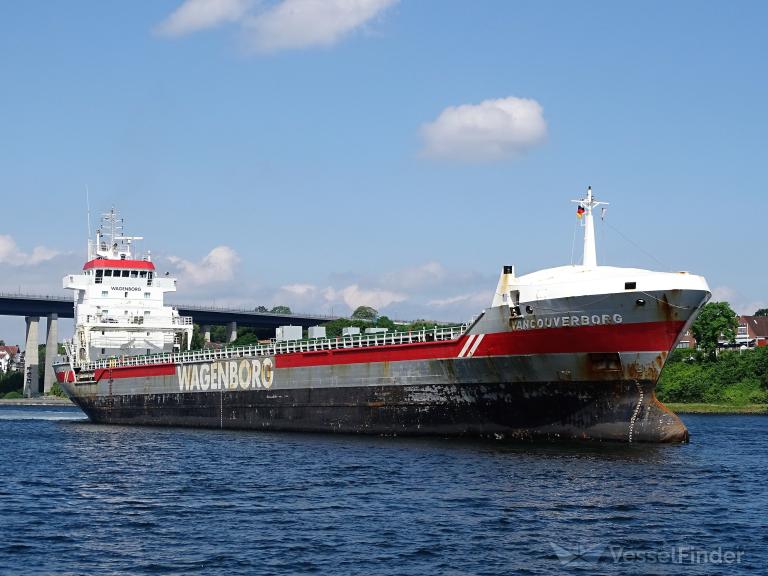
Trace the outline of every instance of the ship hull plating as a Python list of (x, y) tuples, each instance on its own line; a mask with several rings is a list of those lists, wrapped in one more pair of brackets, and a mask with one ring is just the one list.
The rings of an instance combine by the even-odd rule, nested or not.
[(632, 442), (683, 442), (688, 440), (687, 430), (680, 420), (656, 400), (651, 381), (597, 381), (574, 384), (565, 382), (452, 384), (421, 386), (374, 386), (288, 390), (212, 391), (195, 394), (174, 393), (113, 396), (82, 396), (73, 398), (95, 423), (128, 424), (308, 432), (328, 432), (385, 435), (422, 435), (490, 437), (526, 440), (537, 439), (553, 440), (584, 439)]
[(703, 290), (669, 290), (653, 292), (617, 294), (537, 301), (534, 312), (519, 314), (507, 306), (489, 308), (467, 331), (455, 339), (382, 346), (352, 346), (217, 358), (186, 357), (182, 360), (134, 366), (108, 362), (81, 372), (66, 363), (55, 366), (61, 386), (95, 423), (396, 435), (485, 436), (519, 439), (584, 439), (631, 442), (685, 442), (689, 436), (684, 424), (655, 398), (655, 386), (669, 352), (710, 294)]

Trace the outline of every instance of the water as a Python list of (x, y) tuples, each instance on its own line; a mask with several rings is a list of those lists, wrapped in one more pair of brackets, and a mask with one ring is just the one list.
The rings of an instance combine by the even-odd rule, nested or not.
[[(693, 443), (684, 446), (552, 445), (508, 445), (492, 442), (375, 438), (101, 426), (88, 423), (75, 408), (0, 408), (0, 574), (206, 574), (239, 575), (287, 573), (358, 574), (664, 574), (763, 573), (768, 565), (768, 491), (765, 473), (768, 460), (768, 416), (686, 416)], [(672, 550), (683, 564), (669, 564)], [(728, 554), (738, 555), (738, 561), (724, 562)], [(695, 553), (700, 563), (689, 563)]]

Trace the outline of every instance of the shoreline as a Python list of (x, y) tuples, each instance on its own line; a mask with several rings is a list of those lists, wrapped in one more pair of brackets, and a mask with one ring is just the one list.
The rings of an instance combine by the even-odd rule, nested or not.
[(763, 415), (768, 414), (768, 404), (762, 404), (733, 405), (721, 404), (697, 403), (664, 403), (664, 405), (672, 411), (678, 414), (742, 414)]
[(4, 399), (0, 398), (0, 406), (76, 406), (69, 398), (54, 396), (36, 396), (38, 397), (11, 399)]

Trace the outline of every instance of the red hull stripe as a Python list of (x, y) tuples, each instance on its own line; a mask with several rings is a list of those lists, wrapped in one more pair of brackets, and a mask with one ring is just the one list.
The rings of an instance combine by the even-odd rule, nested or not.
[[(505, 356), (562, 353), (614, 352), (646, 352), (667, 351), (672, 347), (685, 322), (653, 322), (616, 325), (605, 325), (543, 329), (485, 334), (472, 356)], [(276, 369), (315, 366), (457, 358), (471, 336), (466, 336), (455, 341), (409, 344), (285, 354), (274, 357)], [(100, 369), (95, 372), (95, 380), (167, 376), (174, 376), (176, 366), (172, 364)], [(64, 374), (60, 373), (56, 375), (60, 382), (64, 380)]]
[(487, 334), (475, 356), (518, 355), (557, 353), (565, 353), (652, 352), (669, 350), (674, 344), (685, 323), (681, 321), (638, 323), (618, 325), (603, 325), (530, 330), (523, 332), (514, 332)]
[(89, 261), (84, 265), (83, 270), (94, 269), (125, 269), (148, 270), (155, 270), (155, 265), (151, 262), (140, 260), (121, 260), (99, 259), (95, 259), (90, 261)]
[(137, 378), (144, 377), (170, 376), (175, 374), (175, 364), (165, 364), (161, 365), (144, 366), (130, 367), (125, 367), (109, 369), (104, 369), (96, 370), (94, 376), (96, 381), (100, 381), (103, 379)]
[(66, 376), (66, 381), (71, 382), (75, 382), (74, 372), (70, 370), (66, 371), (58, 372), (56, 374), (57, 381), (61, 383), (65, 382), (65, 378)]
[[(543, 329), (486, 334), (472, 356), (526, 355), (556, 353), (620, 352), (646, 352), (665, 351), (670, 350), (685, 322), (653, 322), (618, 325), (605, 325)], [(285, 354), (274, 357), (276, 368), (287, 368), (377, 362), (390, 362), (458, 357), (469, 336), (455, 341), (432, 343), (409, 344), (398, 346), (375, 347)]]

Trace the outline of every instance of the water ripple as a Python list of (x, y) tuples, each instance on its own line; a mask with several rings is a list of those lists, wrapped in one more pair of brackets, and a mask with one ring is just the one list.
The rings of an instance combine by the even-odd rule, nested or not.
[(746, 573), (768, 565), (768, 527), (765, 516), (768, 493), (763, 475), (768, 448), (768, 417), (688, 416), (694, 443), (684, 446), (519, 445), (437, 439), (404, 439), (97, 426), (81, 420), (77, 410), (11, 409), (0, 407), (0, 431), (4, 440), (0, 449), (0, 574), (193, 574), (238, 575), (289, 573), (400, 575), (405, 574), (553, 574), (565, 568), (586, 574), (677, 574), (681, 565), (641, 562), (636, 557), (683, 548), (707, 552), (741, 550), (742, 561), (736, 565), (685, 564), (685, 574)]

